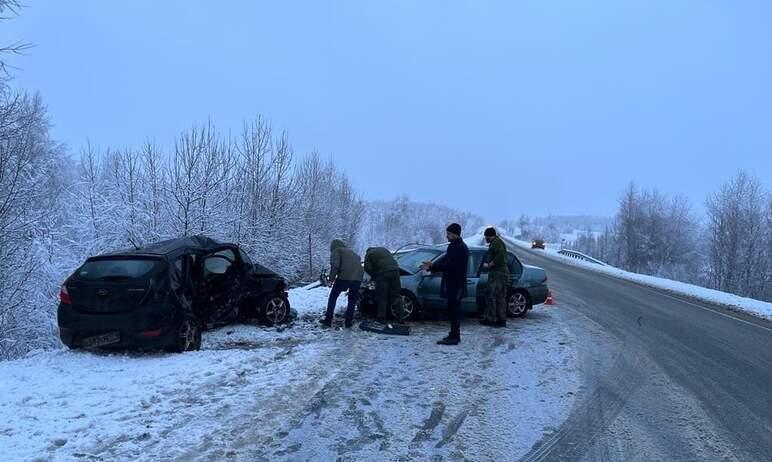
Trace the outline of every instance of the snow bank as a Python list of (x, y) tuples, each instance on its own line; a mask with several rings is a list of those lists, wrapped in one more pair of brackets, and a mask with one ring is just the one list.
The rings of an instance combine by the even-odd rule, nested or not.
[[(581, 267), (590, 270), (599, 272), (627, 280), (643, 284), (677, 294), (683, 295), (707, 302), (725, 306), (730, 309), (740, 311), (766, 319), (772, 320), (772, 303), (762, 301), (685, 283), (657, 277), (630, 272), (611, 266), (603, 266), (571, 258), (558, 253), (559, 248), (548, 246), (543, 253), (544, 256), (558, 260), (563, 263)], [(530, 249), (530, 243), (507, 237), (508, 241), (525, 248)]]
[[(290, 306), (297, 311), (300, 318), (308, 317), (316, 315), (320, 317), (324, 314), (327, 306), (330, 289), (326, 287), (318, 287), (302, 288), (290, 290), (289, 295)], [(345, 293), (340, 295), (337, 302), (336, 309), (340, 309), (345, 307), (347, 303), (347, 297)]]

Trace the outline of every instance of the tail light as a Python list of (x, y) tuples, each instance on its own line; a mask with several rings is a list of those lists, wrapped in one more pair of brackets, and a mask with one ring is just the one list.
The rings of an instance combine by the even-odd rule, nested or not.
[(60, 291), (60, 303), (62, 304), (71, 305), (72, 303), (72, 299), (70, 295), (66, 286), (67, 285), (62, 285)]

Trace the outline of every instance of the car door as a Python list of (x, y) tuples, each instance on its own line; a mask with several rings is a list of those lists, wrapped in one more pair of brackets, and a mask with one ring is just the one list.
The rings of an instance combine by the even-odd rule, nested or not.
[(197, 255), (193, 254), (184, 254), (179, 256), (173, 261), (172, 288), (182, 308), (184, 313), (193, 313), (201, 320), (202, 313), (199, 311), (201, 307), (197, 302), (199, 290), (199, 285), (197, 281), (196, 271)]
[[(479, 278), (478, 276), (477, 297), (478, 300), (483, 300), (483, 303), (486, 303), (489, 291), (488, 285), (489, 279), (489, 275), (488, 270), (485, 266), (489, 261), (487, 251), (483, 253), (480, 259), (480, 263), (478, 269)], [(483, 308), (482, 306), (479, 308)]]
[(222, 248), (205, 254), (201, 260), (199, 275), (199, 290), (198, 302), (202, 307), (201, 311), (205, 313), (205, 324), (210, 325), (222, 324), (234, 321), (238, 315), (238, 299), (240, 283), (240, 274), (238, 262), (235, 252), (232, 248)]
[[(480, 285), (482, 281), (480, 269), (481, 265), (486, 253), (483, 251), (471, 250), (469, 256), (467, 275), (467, 295), (462, 301), (462, 310), (471, 313), (475, 313), (478, 311), (477, 300), (481, 290)], [(487, 282), (487, 274), (485, 280)]]
[(509, 266), (512, 284), (512, 287), (519, 287), (522, 285), (520, 281), (523, 273), (523, 267), (521, 263), (517, 257), (513, 253), (508, 253)]
[[(442, 273), (437, 273), (423, 272), (417, 290), (417, 295), (421, 304), (424, 309), (444, 309), (447, 305), (445, 300), (440, 297), (441, 287)], [(431, 261), (436, 262), (444, 258), (446, 254), (444, 253)]]

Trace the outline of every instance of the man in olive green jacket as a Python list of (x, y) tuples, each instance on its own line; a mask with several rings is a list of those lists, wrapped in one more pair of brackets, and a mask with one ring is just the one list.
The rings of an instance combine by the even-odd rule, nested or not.
[(331, 242), (330, 271), (329, 280), (333, 282), (325, 317), (320, 323), (325, 326), (331, 327), (335, 306), (340, 293), (348, 290), (348, 303), (345, 315), (345, 327), (350, 328), (353, 323), (354, 310), (359, 296), (360, 288), (364, 273), (359, 255), (347, 247), (343, 241), (335, 239)]
[(502, 240), (497, 234), (494, 228), (489, 227), (485, 230), (484, 235), (486, 240), (489, 244), (486, 267), (488, 270), (488, 297), (484, 314), (481, 324), (497, 327), (506, 327), (507, 319), (507, 293), (510, 280), (510, 275), (508, 263), (508, 258), (506, 246)]
[(404, 312), (401, 294), (401, 284), (400, 279), (399, 266), (396, 260), (388, 250), (382, 247), (367, 248), (364, 265), (364, 270), (372, 278), (375, 283), (375, 294), (377, 305), (377, 321), (385, 323), (388, 307), (391, 307), (399, 322), (403, 320)]

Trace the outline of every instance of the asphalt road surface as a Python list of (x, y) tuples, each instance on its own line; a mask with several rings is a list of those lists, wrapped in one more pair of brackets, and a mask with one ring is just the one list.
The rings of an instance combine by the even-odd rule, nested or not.
[(598, 461), (705, 460), (772, 460), (772, 323), (698, 301), (559, 262), (535, 251), (513, 247), (523, 262), (545, 268), (563, 320), (576, 337), (583, 385), (568, 419), (553, 433), (543, 438), (522, 460), (529, 461), (575, 460)]

